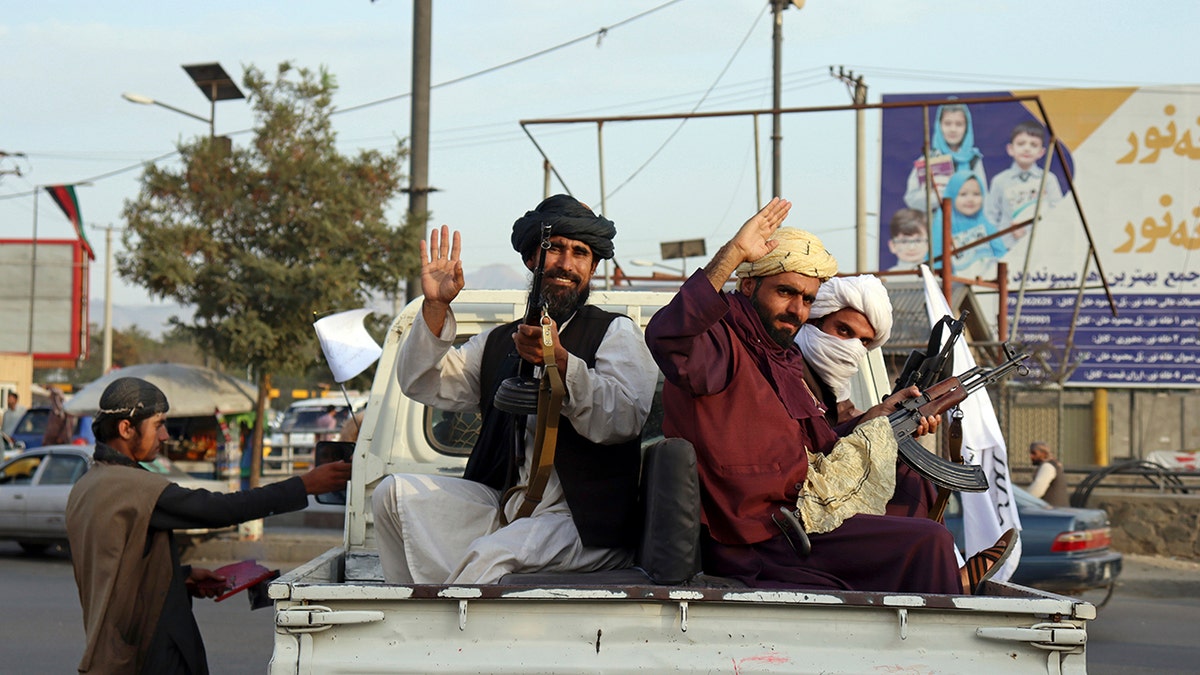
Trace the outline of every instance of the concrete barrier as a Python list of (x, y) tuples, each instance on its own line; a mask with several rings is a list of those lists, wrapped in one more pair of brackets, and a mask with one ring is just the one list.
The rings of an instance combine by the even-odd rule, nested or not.
[(1111, 490), (1094, 490), (1086, 506), (1106, 510), (1112, 526), (1113, 548), (1124, 553), (1171, 557), (1189, 560), (1200, 560), (1200, 495), (1182, 494), (1156, 494), (1134, 493)]

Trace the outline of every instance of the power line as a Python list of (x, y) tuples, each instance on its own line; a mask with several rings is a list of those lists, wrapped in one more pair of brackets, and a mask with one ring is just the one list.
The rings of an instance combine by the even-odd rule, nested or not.
[[(594, 37), (601, 41), (612, 30), (618, 28), (684, 0), (670, 0), (664, 3), (622, 20), (610, 26), (602, 27), (587, 34), (552, 47), (494, 66), (466, 75), (433, 85), (430, 89), (437, 89), (468, 80), (537, 58)], [(94, 182), (141, 168), (148, 164), (153, 164), (178, 154), (178, 149), (149, 160), (141, 161), (135, 164), (74, 182)], [(389, 102), (410, 97), (410, 92), (331, 111), (330, 116), (359, 110)], [(5, 195), (0, 195), (0, 200), (29, 196), (33, 192), (24, 192)], [(224, 134), (228, 136), (251, 133), (254, 129), (244, 129)]]
[[(706, 91), (690, 112), (696, 112), (708, 96), (719, 83), (723, 76), (727, 73), (733, 62), (747, 43), (752, 34), (766, 12), (767, 6), (764, 7), (754, 21), (744, 37), (712, 84)], [(604, 197), (610, 197), (614, 195), (627, 185), (660, 154), (681, 130), (688, 120), (684, 117), (654, 152), (620, 184)]]
[[(587, 34), (528, 55), (469, 74), (433, 85), (429, 89), (436, 89), (452, 85), (522, 63), (554, 52), (579, 43), (596, 36), (598, 42), (604, 38), (609, 31), (644, 17), (665, 8), (683, 1), (684, 0), (669, 0), (669, 1), (609, 26), (600, 28)], [(356, 111), (382, 104), (407, 98), (411, 96), (411, 92), (400, 94), (369, 102), (335, 110), (330, 114), (338, 114)]]

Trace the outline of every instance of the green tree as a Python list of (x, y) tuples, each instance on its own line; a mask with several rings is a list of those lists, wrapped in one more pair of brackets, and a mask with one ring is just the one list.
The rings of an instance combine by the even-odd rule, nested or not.
[[(395, 293), (401, 280), (418, 268), (416, 245), (425, 223), (388, 224), (387, 205), (400, 191), (406, 149), (401, 141), (388, 153), (366, 149), (351, 157), (338, 152), (330, 117), (336, 80), (323, 68), (316, 72), (283, 62), (272, 79), (251, 65), (242, 80), (255, 116), (253, 140), (243, 147), (207, 137), (180, 144), (178, 167), (146, 167), (138, 197), (124, 206), (126, 254), (117, 259), (121, 275), (157, 296), (196, 307), (192, 322), (171, 321), (206, 353), (235, 369), (251, 369), (259, 388), (258, 420), (262, 420), (272, 373), (300, 371), (321, 355), (312, 326), (314, 314), (362, 306), (373, 293)], [(254, 429), (255, 447), (261, 449), (262, 425)], [(255, 481), (261, 452), (255, 452)]]

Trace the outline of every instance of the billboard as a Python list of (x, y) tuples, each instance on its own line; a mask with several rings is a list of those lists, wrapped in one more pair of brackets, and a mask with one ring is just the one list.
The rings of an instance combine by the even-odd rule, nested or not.
[(88, 314), (88, 276), (89, 257), (81, 240), (9, 240), (0, 240), (0, 267), (4, 277), (3, 292), (0, 296), (0, 315), (4, 322), (4, 330), (0, 331), (0, 352), (32, 353), (35, 367), (74, 367), (79, 360), (86, 358), (89, 338)]
[[(885, 96), (884, 104), (917, 100), (943, 102), (922, 108), (884, 108), (882, 133), (880, 269), (907, 269), (925, 259), (931, 246), (940, 253), (940, 228), (928, 228), (928, 222), (942, 223), (936, 196), (927, 210), (926, 192), (953, 198), (951, 239), (955, 248), (989, 237), (1013, 224), (1031, 223), (1039, 190), (1043, 190), (1037, 227), (1024, 227), (953, 256), (955, 275), (995, 279), (997, 262), (1009, 263), (1009, 320), (1016, 318), (1017, 289), (1026, 288), (1014, 339), (1033, 347), (1041, 358), (1041, 375), (1074, 386), (1200, 387), (1200, 187), (1200, 86), (1176, 86)], [(1089, 244), (1079, 213), (1088, 222), (1103, 273), (1116, 299), (1117, 316), (1110, 311), (1096, 264), (1087, 261)], [(1036, 101), (1010, 101), (960, 105), (959, 100), (1037, 95), (1047, 116), (1043, 121)], [(927, 114), (933, 155), (926, 170), (922, 149)], [(1064, 152), (1059, 156), (1050, 154), (1046, 121)], [(1077, 290), (1082, 278), (1086, 289), (1077, 310)]]

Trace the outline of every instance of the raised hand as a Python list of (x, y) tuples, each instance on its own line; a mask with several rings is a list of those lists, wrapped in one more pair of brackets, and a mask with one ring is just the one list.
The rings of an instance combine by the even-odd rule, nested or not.
[(465, 285), (462, 264), (460, 257), (461, 241), (459, 232), (455, 231), (451, 237), (450, 229), (445, 224), (438, 228), (431, 230), (427, 248), (426, 240), (421, 240), (419, 248), (422, 268), (421, 275), (422, 290), (426, 301), (446, 306), (455, 298)]
[(778, 246), (778, 242), (769, 239), (780, 226), (790, 210), (792, 202), (776, 197), (745, 222), (731, 240), (724, 244), (714, 257), (705, 267), (705, 275), (716, 290), (720, 290), (740, 263), (757, 261)]
[(769, 239), (780, 226), (790, 210), (791, 202), (776, 196), (758, 212), (745, 222), (730, 242), (742, 255), (742, 262), (753, 262), (763, 257), (775, 248), (779, 243)]

